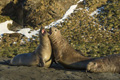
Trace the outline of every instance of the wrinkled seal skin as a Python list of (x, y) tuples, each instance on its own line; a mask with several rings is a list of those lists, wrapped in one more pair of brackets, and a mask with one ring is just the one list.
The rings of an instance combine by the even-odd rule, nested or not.
[(18, 66), (22, 65), (27, 66), (36, 66), (45, 67), (49, 67), (51, 64), (52, 60), (51, 56), (52, 52), (51, 45), (50, 41), (48, 37), (48, 33), (41, 28), (39, 32), (40, 43), (34, 52), (30, 53), (28, 53), (20, 54), (16, 56), (10, 61), (10, 65), (14, 65)]
[(53, 51), (52, 49), (55, 61), (59, 63), (66, 68), (77, 69), (86, 69), (87, 65), (89, 61), (94, 60), (88, 57), (86, 57), (82, 55), (70, 46), (70, 44), (65, 40), (61, 34), (60, 30), (56, 29), (58, 28), (53, 27), (51, 28), (50, 29), (49, 33), (50, 33), (49, 37), (51, 42), (52, 47)]
[(114, 72), (120, 73), (120, 54), (115, 54), (113, 55), (112, 55), (104, 57), (99, 58), (94, 60), (90, 62), (89, 63), (87, 66), (87, 70), (91, 72), (109, 72), (116, 73)]

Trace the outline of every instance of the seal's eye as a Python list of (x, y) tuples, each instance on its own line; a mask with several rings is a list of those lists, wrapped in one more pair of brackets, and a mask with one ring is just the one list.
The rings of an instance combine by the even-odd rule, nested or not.
[(55, 31), (57, 31), (56, 28)]

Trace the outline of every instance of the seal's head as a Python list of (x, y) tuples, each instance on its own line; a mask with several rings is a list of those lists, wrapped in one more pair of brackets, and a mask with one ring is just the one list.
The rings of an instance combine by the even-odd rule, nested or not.
[(106, 70), (105, 67), (105, 65), (103, 61), (102, 62), (102, 58), (101, 60), (97, 60), (89, 62), (87, 66), (87, 70), (91, 72), (101, 72)]
[(41, 26), (39, 33), (40, 42), (41, 41), (46, 40), (48, 38), (48, 34), (47, 31), (44, 31), (46, 30), (42, 27)]
[(63, 44), (64, 40), (61, 34), (60, 30), (56, 29), (58, 28), (52, 27), (51, 27), (49, 31), (49, 35), (50, 33), (49, 38), (51, 42), (52, 47), (53, 51), (52, 49), (55, 59), (55, 61), (61, 60), (60, 59), (60, 58), (62, 54), (64, 43)]
[(45, 36), (47, 32), (45, 30), (43, 27), (41, 27), (39, 32), (39, 36), (42, 36), (40, 35)]
[(60, 30), (56, 29), (58, 28), (52, 27), (51, 27), (49, 32), (50, 36), (49, 34), (50, 39), (55, 39), (53, 38), (58, 39), (56, 38), (60, 39), (57, 37), (61, 37), (61, 33)]
[(50, 40), (48, 36), (49, 35), (47, 31), (42, 27), (41, 26), (39, 33), (39, 38), (40, 44), (41, 44), (44, 45), (42, 44), (48, 45), (44, 43), (49, 42), (50, 42)]

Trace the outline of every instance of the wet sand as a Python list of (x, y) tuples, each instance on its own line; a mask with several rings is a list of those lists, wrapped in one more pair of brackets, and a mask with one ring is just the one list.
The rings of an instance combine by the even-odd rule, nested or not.
[(93, 73), (87, 72), (84, 70), (77, 70), (65, 69), (63, 68), (59, 65), (54, 64), (49, 68), (43, 68), (35, 66), (11, 66), (7, 64), (5, 64), (7, 63), (3, 61), (6, 60), (10, 60), (10, 58), (0, 58), (0, 80), (120, 80), (120, 74), (118, 73)]

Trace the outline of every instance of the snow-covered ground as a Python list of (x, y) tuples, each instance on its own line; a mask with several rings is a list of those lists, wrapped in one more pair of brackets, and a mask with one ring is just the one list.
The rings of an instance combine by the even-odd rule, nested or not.
[(104, 9), (104, 7), (101, 7), (97, 9), (90, 14), (90, 16), (94, 16), (96, 14), (97, 15), (102, 11), (100, 10)]
[(7, 21), (6, 21), (2, 23), (0, 23), (0, 34), (2, 37), (2, 34), (7, 33), (14, 33), (14, 31), (12, 31), (8, 30), (7, 26), (8, 24), (12, 24), (14, 22), (11, 20)]
[(39, 30), (33, 30), (32, 32), (30, 28), (24, 28), (22, 29), (16, 33), (19, 33), (24, 34), (27, 38), (31, 38), (33, 34), (34, 35), (37, 35)]
[(83, 2), (85, 0), (79, 0), (77, 3)]
[(20, 33), (24, 35), (28, 38), (29, 38), (33, 37), (31, 36), (34, 35), (38, 34), (38, 31), (40, 30), (32, 30), (29, 28), (24, 28), (20, 30), (17, 32), (12, 31), (8, 29), (7, 25), (10, 24), (14, 23), (13, 22), (11, 19), (10, 21), (6, 21), (2, 23), (0, 23), (0, 38), (2, 38), (2, 35), (5, 33)]

